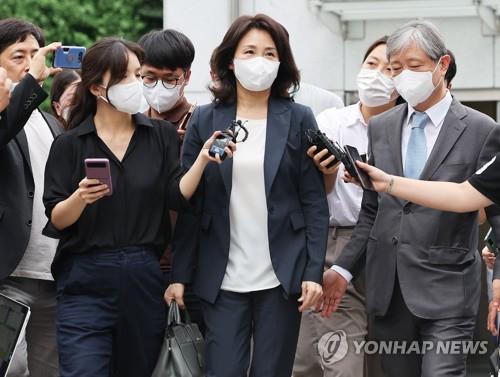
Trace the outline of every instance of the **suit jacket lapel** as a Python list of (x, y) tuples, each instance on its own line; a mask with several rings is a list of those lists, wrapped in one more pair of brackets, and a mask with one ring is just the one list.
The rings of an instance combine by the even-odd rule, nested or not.
[(27, 165), (28, 165), (30, 173), (32, 170), (28, 144), (26, 134), (23, 128), (16, 136), (15, 139), (19, 147)]
[(443, 123), (442, 127), (431, 153), (423, 170), (420, 179), (425, 180), (429, 180), (447, 156), (467, 126), (464, 122), (460, 121), (466, 116), (466, 111), (460, 103), (454, 99), (453, 99), (452, 103)]
[(271, 97), (269, 103), (267, 122), (265, 150), (264, 169), (264, 174), (266, 197), (269, 197), (270, 192), (274, 179), (276, 175), (287, 143), (291, 120), (291, 110), (286, 101), (275, 99)]
[[(213, 131), (219, 130), (223, 130), (229, 127), (232, 121), (236, 119), (236, 104), (228, 106), (216, 106), (214, 110), (213, 127)], [(223, 180), (226, 190), (229, 196), (231, 194), (232, 184), (232, 177), (233, 159), (227, 159), (219, 165), (219, 170)]]
[(389, 149), (393, 154), (395, 167), (394, 175), (403, 176), (402, 153), (401, 145), (402, 141), (402, 130), (405, 124), (407, 118), (408, 110), (407, 104), (400, 107), (400, 109), (387, 119), (388, 127), (387, 125), (386, 129), (388, 133)]
[(61, 134), (63, 130), (57, 119), (50, 114), (43, 112), (45, 111), (40, 111), (41, 114), (48, 126), (54, 138)]

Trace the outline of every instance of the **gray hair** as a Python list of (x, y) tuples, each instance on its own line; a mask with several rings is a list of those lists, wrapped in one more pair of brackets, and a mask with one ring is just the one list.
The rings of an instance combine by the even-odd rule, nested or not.
[(389, 37), (387, 43), (387, 54), (388, 58), (397, 53), (409, 47), (413, 44), (420, 48), (434, 61), (438, 61), (442, 56), (447, 54), (447, 50), (442, 36), (437, 27), (432, 23), (428, 21), (411, 21), (395, 30)]

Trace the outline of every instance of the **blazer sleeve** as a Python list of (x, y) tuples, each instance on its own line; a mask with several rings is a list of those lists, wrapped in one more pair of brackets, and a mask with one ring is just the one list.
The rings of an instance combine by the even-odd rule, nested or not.
[[(172, 242), (172, 270), (171, 279), (172, 283), (182, 283), (184, 284), (192, 282), (193, 274), (196, 262), (196, 258), (199, 241), (200, 217), (204, 188), (203, 177), (198, 187), (190, 202), (193, 210), (190, 212), (180, 212), (177, 219)], [(200, 115), (201, 109), (197, 108), (192, 116), (185, 135), (182, 150), (182, 165), (187, 170), (193, 165), (204, 143), (199, 133), (200, 123)]]
[(36, 80), (29, 74), (25, 74), (27, 75), (21, 80), (12, 93), (10, 102), (6, 109), (2, 112), (2, 119), (0, 125), (0, 148), (5, 147), (23, 128), (33, 112), (45, 99), (48, 95), (40, 86)]
[(329, 211), (322, 175), (315, 166), (313, 161), (307, 154), (307, 144), (304, 132), (308, 129), (318, 129), (317, 124), (314, 116), (310, 108), (306, 108), (301, 131), (301, 164), (300, 169), (299, 192), (306, 228), (306, 238), (307, 260), (306, 266), (303, 277), (303, 281), (312, 281), (321, 284), (323, 275), (328, 235), (329, 219)]
[[(335, 264), (349, 271), (355, 278), (364, 267), (365, 256), (368, 239), (377, 215), (378, 209), (378, 193), (368, 190), (364, 190), (358, 221), (356, 225), (350, 240), (344, 248), (335, 263)], [(372, 132), (373, 126), (371, 123), (368, 127), (368, 164), (376, 166), (375, 156), (371, 153), (373, 138)]]
[(52, 144), (49, 154), (45, 169), (44, 187), (43, 200), (48, 221), (42, 232), (46, 236), (54, 238), (60, 238), (69, 231), (71, 226), (61, 231), (57, 230), (53, 225), (51, 221), (52, 212), (55, 206), (60, 202), (65, 200), (72, 195), (77, 188), (72, 185), (72, 175), (74, 167), (73, 149), (70, 138), (65, 133), (56, 138)]

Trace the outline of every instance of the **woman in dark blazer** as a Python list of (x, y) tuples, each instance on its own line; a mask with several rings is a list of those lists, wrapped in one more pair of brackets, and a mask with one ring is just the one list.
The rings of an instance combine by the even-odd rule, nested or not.
[[(305, 130), (318, 128), (310, 108), (292, 102), (289, 93), (298, 87), (299, 76), (289, 44), (288, 33), (282, 25), (265, 15), (241, 16), (235, 21), (214, 53), (213, 67), (218, 80), (212, 89), (215, 99), (211, 104), (198, 108), (194, 113), (184, 141), (182, 161), (186, 167), (191, 166), (207, 138), (216, 130), (224, 130), (236, 119), (244, 121), (249, 133), (247, 140), (238, 144), (232, 160), (227, 160), (219, 166), (207, 166), (197, 194), (199, 215), (180, 215), (174, 239), (173, 282), (164, 295), (168, 303), (174, 300), (183, 305), (184, 284), (192, 283), (202, 302), (202, 308), (207, 327), (206, 376), (233, 377), (247, 376), (249, 366), (250, 376), (267, 377), (291, 376), (300, 322), (300, 312), (315, 305), (322, 293), (321, 285), (328, 229), (328, 209), (321, 175), (306, 154), (307, 146)], [(254, 346), (250, 365), (250, 344), (253, 337)]]

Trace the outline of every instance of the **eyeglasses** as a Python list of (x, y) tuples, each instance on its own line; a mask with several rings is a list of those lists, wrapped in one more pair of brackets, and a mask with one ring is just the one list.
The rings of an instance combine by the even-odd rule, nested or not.
[(153, 88), (157, 85), (160, 80), (165, 89), (172, 89), (179, 85), (179, 81), (185, 78), (183, 73), (181, 76), (177, 78), (161, 79), (158, 80), (153, 77), (149, 76), (142, 76), (143, 84), (145, 87), (149, 88)]

